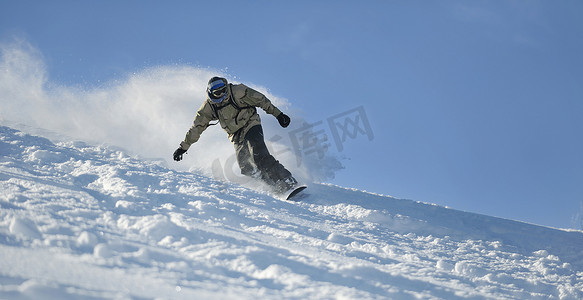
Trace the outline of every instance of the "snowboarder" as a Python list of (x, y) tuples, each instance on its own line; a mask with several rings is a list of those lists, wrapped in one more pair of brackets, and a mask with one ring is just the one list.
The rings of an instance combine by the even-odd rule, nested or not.
[(270, 154), (265, 143), (260, 118), (255, 107), (260, 107), (267, 113), (276, 117), (280, 125), (285, 128), (290, 124), (290, 118), (271, 103), (269, 99), (259, 92), (243, 84), (230, 84), (225, 78), (214, 77), (209, 80), (207, 90), (207, 98), (198, 111), (192, 126), (188, 131), (185, 138), (173, 155), (174, 161), (180, 161), (191, 145), (197, 141), (204, 130), (211, 125), (210, 122), (218, 120), (222, 128), (228, 133), (230, 141), (234, 144), (237, 161), (243, 175), (261, 179), (273, 188), (276, 193), (282, 194), (296, 187), (298, 183), (291, 173)]

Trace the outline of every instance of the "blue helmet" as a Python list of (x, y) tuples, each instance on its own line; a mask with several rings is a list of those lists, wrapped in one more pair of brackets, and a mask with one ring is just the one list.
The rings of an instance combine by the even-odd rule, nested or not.
[(228, 92), (227, 85), (228, 83), (226, 79), (221, 77), (214, 77), (209, 80), (207, 89), (207, 93), (208, 97), (212, 102), (217, 103), (221, 103), (227, 96)]

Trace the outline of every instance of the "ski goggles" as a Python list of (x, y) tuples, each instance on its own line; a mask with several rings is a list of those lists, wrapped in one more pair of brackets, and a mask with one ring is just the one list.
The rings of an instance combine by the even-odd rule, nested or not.
[(218, 80), (212, 83), (211, 83), (207, 91), (208, 94), (212, 101), (218, 103), (222, 102), (223, 101), (225, 97), (227, 92), (227, 88), (226, 84), (222, 81)]

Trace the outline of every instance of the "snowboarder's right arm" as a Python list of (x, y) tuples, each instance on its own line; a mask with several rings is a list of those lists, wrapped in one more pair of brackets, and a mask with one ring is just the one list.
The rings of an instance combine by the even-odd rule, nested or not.
[(184, 150), (188, 150), (193, 143), (197, 142), (200, 136), (205, 129), (209, 126), (210, 122), (217, 119), (214, 115), (213, 111), (208, 101), (205, 101), (199, 109), (195, 118), (193, 124), (187, 133), (184, 140), (180, 144), (180, 148)]

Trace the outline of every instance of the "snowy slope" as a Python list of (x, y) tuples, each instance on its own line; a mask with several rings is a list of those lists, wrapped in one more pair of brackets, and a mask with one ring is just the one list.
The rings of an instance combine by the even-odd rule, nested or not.
[(311, 184), (308, 196), (298, 203), (280, 201), (265, 193), (191, 173), (172, 170), (161, 162), (140, 160), (112, 147), (87, 145), (81, 142), (55, 142), (7, 127), (0, 127), (0, 299), (386, 299), (453, 299), (457, 298), (496, 299), (583, 299), (583, 232), (555, 229), (453, 210), (438, 206), (326, 185)]

